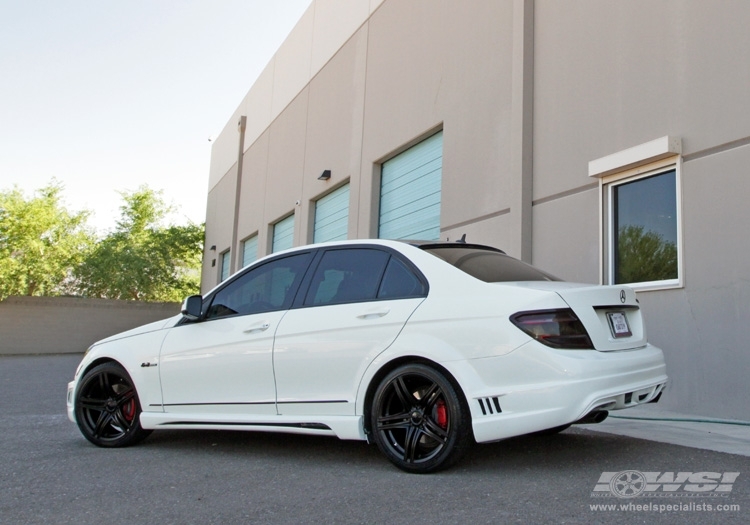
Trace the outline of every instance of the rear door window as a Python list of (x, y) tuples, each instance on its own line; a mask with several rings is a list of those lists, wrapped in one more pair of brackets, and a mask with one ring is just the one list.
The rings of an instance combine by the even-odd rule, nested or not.
[(338, 249), (325, 252), (312, 278), (311, 284), (304, 303), (307, 306), (315, 306), (374, 300), (377, 295), (378, 289), (390, 255), (383, 251), (371, 249)]
[(314, 273), (304, 302), (304, 306), (318, 306), (387, 299), (395, 299), (419, 297), (426, 295), (426, 287), (422, 280), (403, 262), (388, 251), (369, 248), (328, 249), (323, 255)]

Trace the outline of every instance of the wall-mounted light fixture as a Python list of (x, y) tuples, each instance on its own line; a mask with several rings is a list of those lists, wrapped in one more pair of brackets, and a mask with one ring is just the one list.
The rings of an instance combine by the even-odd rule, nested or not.
[(216, 245), (212, 245), (209, 249), (211, 251), (216, 251)]
[(318, 180), (329, 180), (331, 177), (331, 170), (325, 170), (319, 175)]

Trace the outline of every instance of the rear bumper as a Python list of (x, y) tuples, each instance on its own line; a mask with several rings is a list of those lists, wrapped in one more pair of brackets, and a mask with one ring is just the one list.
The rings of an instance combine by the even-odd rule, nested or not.
[(464, 389), (470, 408), (475, 439), (479, 442), (488, 442), (573, 423), (594, 409), (618, 410), (650, 402), (660, 394), (668, 380), (662, 350), (650, 345), (634, 350), (611, 352), (600, 352), (592, 350), (554, 350), (533, 341), (504, 356), (462, 362), (456, 374), (460, 384), (472, 386)]

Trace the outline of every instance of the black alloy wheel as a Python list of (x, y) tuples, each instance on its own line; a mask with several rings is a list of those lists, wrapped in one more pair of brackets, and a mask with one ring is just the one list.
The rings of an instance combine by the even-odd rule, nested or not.
[(84, 437), (97, 446), (106, 447), (122, 447), (135, 444), (149, 435), (152, 430), (144, 430), (139, 423), (141, 409), (136, 390), (128, 373), (118, 364), (110, 362), (99, 365), (87, 372), (80, 382), (76, 391), (74, 406), (77, 424)]
[(394, 370), (381, 381), (374, 398), (371, 413), (371, 427), (375, 441), (379, 448), (394, 465), (405, 471), (415, 473), (427, 473), (446, 468), (455, 463), (468, 450), (472, 441), (469, 410), (463, 398), (443, 374), (431, 367), (421, 364), (409, 364)]

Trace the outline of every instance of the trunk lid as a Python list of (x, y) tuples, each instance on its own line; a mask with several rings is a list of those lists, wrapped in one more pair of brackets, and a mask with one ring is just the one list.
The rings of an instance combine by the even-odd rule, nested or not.
[(601, 351), (612, 351), (638, 348), (646, 345), (647, 339), (640, 308), (634, 291), (626, 286), (607, 286), (560, 282), (526, 282), (519, 285), (534, 289), (555, 292), (571, 307), (586, 329), (596, 350)]

